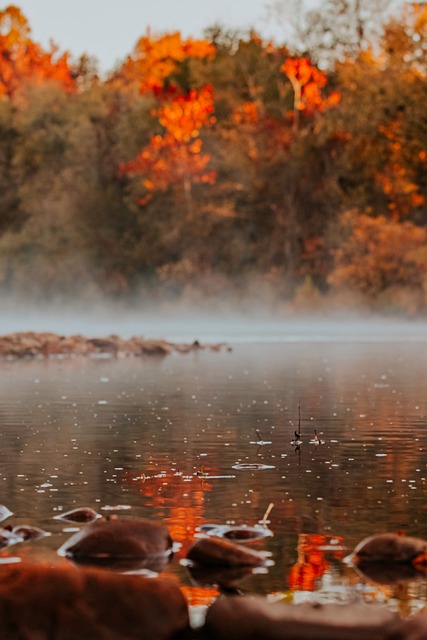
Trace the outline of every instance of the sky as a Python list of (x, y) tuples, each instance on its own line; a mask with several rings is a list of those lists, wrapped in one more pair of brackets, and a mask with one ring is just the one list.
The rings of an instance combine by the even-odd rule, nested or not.
[(145, 33), (148, 26), (154, 34), (178, 30), (185, 36), (201, 37), (205, 28), (219, 22), (227, 27), (246, 29), (252, 27), (266, 37), (274, 31), (274, 20), (268, 18), (267, 4), (275, 0), (11, 0), (0, 5), (3, 10), (9, 4), (14, 4), (20, 8), (28, 20), (32, 31), (32, 39), (46, 47), (52, 39), (62, 51), (66, 50), (76, 57), (85, 52), (97, 58), (102, 72), (112, 70), (115, 64), (123, 60), (133, 49), (138, 39)]

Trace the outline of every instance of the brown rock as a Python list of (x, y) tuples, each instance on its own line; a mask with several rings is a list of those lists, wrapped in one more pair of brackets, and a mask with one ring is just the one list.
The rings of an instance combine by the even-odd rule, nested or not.
[(195, 541), (187, 553), (187, 559), (199, 565), (219, 567), (228, 567), (243, 566), (258, 567), (263, 566), (267, 563), (268, 554), (252, 550), (220, 538), (212, 537), (204, 537)]
[(98, 354), (108, 354), (121, 357), (148, 355), (166, 355), (174, 351), (185, 353), (196, 349), (207, 348), (218, 350), (224, 345), (202, 345), (197, 341), (190, 344), (174, 344), (162, 339), (152, 340), (135, 337), (125, 340), (114, 334), (104, 338), (100, 337), (89, 338), (79, 335), (67, 337), (48, 332), (19, 332), (0, 336), (0, 358), (16, 359), (21, 358), (49, 357), (57, 355), (68, 355), (91, 356)]
[(279, 603), (271, 603), (259, 597), (249, 597), (233, 596), (218, 599), (208, 611), (202, 637), (208, 640), (384, 640), (401, 640), (403, 636), (394, 635), (401, 624), (399, 616), (380, 606), (359, 604), (344, 605), (340, 604), (318, 605), (306, 604), (298, 605)]
[(402, 621), (401, 625), (397, 631), (395, 636), (393, 636), (393, 640), (425, 640), (427, 637), (427, 614), (423, 613), (415, 616), (411, 619)]
[(423, 539), (390, 533), (372, 535), (358, 544), (349, 558), (356, 565), (370, 562), (401, 563), (411, 563), (423, 560), (427, 552), (427, 541)]
[(172, 541), (167, 528), (160, 524), (137, 518), (117, 518), (106, 521), (100, 520), (90, 523), (64, 543), (57, 553), (78, 563), (87, 564), (95, 564), (125, 569), (145, 567), (154, 571), (161, 571), (169, 561), (172, 553)]
[(0, 637), (4, 640), (84, 640), (140, 640), (144, 638), (156, 640), (173, 640), (183, 631), (188, 629), (188, 613), (185, 600), (179, 588), (173, 583), (165, 580), (145, 578), (141, 576), (123, 575), (91, 569), (80, 569), (70, 566), (31, 565), (24, 564), (2, 566), (0, 574)]
[(102, 517), (90, 507), (80, 507), (60, 514), (54, 517), (55, 520), (60, 520), (68, 522), (81, 523), (89, 523), (94, 521)]
[(23, 541), (38, 540), (50, 535), (50, 533), (43, 530), (35, 526), (23, 524), (16, 526), (12, 529), (12, 533), (21, 538)]

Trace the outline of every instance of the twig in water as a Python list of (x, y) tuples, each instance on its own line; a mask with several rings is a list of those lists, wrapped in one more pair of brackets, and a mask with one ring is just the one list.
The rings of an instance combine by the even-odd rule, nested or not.
[(270, 503), (267, 508), (262, 518), (258, 521), (260, 525), (261, 524), (265, 524), (269, 523), (268, 517), (274, 506), (274, 503)]

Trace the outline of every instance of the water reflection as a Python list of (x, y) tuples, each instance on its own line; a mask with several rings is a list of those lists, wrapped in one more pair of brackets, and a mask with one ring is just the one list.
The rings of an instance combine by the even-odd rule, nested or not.
[[(2, 501), (13, 513), (10, 525), (31, 524), (54, 534), (30, 544), (12, 548), (29, 555), (49, 555), (67, 539), (66, 523), (52, 519), (76, 507), (91, 506), (97, 513), (127, 507), (130, 514), (164, 520), (174, 539), (183, 544), (181, 558), (201, 524), (208, 522), (255, 526), (271, 502), (275, 505), (268, 517), (274, 537), (255, 543), (272, 552), (275, 563), (267, 575), (249, 576), (243, 583), (244, 590), (291, 595), (296, 601), (308, 594), (339, 599), (349, 592), (390, 602), (425, 602), (425, 579), (411, 581), (404, 587), (387, 587), (344, 566), (331, 550), (310, 549), (307, 541), (337, 539), (348, 551), (370, 533), (403, 530), (412, 535), (426, 537), (426, 483), (427, 353), (423, 344), (394, 342), (346, 344), (320, 343), (237, 345), (232, 353), (200, 353), (172, 356), (163, 360), (3, 362), (0, 395), (1, 473)], [(189, 586), (187, 572), (177, 562), (168, 569)], [(301, 444), (294, 448), (291, 443), (298, 425), (298, 403), (301, 407)], [(316, 430), (323, 446), (310, 443)]]

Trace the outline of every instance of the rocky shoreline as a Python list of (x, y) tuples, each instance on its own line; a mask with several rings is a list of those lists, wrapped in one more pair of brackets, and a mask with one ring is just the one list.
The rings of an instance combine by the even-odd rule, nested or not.
[(0, 359), (13, 360), (17, 359), (82, 357), (108, 357), (119, 358), (149, 356), (165, 356), (174, 352), (183, 354), (201, 350), (219, 351), (231, 349), (225, 343), (203, 344), (196, 340), (190, 343), (174, 343), (161, 339), (146, 339), (142, 337), (132, 337), (128, 339), (124, 339), (114, 334), (104, 337), (89, 338), (82, 335), (66, 336), (49, 332), (18, 332), (0, 336)]
[[(216, 530), (199, 531), (181, 563), (185, 568), (198, 570), (199, 574), (189, 571), (191, 582), (196, 588), (215, 587), (217, 594), (195, 624), (191, 606), (179, 581), (159, 576), (173, 558), (176, 548), (168, 529), (163, 523), (134, 517), (102, 516), (90, 508), (85, 507), (72, 510), (54, 518), (82, 525), (56, 552), (64, 561), (35, 563), (15, 555), (0, 555), (0, 636), (6, 640), (138, 640), (143, 638), (159, 640), (424, 640), (427, 636), (427, 609), (407, 619), (376, 602), (368, 604), (359, 600), (324, 604), (318, 602), (295, 604), (286, 599), (271, 601), (266, 597), (242, 594), (237, 585), (248, 573), (255, 572), (271, 563), (269, 552), (256, 551), (239, 543), (248, 539), (243, 526), (233, 532), (236, 542), (217, 537)], [(385, 573), (393, 566), (400, 582), (406, 568), (411, 567), (425, 575), (427, 540), (386, 533), (370, 536), (357, 545), (350, 557), (353, 564), (380, 565)], [(6, 551), (9, 547), (37, 540), (50, 533), (28, 525), (0, 527), (0, 549)], [(14, 515), (6, 506), (0, 504), (0, 522)]]

